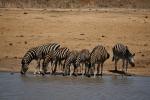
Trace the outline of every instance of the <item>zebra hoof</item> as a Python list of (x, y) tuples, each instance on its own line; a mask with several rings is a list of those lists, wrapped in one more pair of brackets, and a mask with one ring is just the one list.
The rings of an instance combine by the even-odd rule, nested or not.
[(76, 73), (75, 75), (74, 73), (73, 76), (77, 77)]
[(45, 74), (44, 72), (40, 72), (40, 73), (43, 77)]
[(67, 74), (63, 74), (63, 76), (67, 76)]
[(43, 72), (46, 74), (50, 74), (50, 72)]
[(34, 72), (33, 75), (37, 75), (38, 73), (39, 72)]
[(86, 75), (86, 77), (91, 77), (91, 75)]

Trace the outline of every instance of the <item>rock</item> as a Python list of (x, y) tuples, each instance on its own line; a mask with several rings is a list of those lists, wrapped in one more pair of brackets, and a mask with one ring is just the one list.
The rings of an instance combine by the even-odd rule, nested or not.
[(12, 44), (14, 43), (9, 43), (10, 46), (14, 45)]
[(26, 12), (22, 13), (25, 14), (29, 14)]
[(146, 20), (148, 17), (149, 16), (145, 16)]
[(27, 41), (24, 41), (25, 44), (27, 44)]

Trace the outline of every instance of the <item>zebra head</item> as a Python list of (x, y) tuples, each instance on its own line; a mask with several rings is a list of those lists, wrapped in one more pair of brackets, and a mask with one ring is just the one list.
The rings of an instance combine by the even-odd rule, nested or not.
[(20, 73), (23, 75), (25, 74), (28, 69), (29, 62), (28, 64), (27, 60), (24, 59), (23, 58), (21, 63), (22, 65)]
[(135, 66), (134, 58), (135, 54), (136, 53), (132, 54), (131, 53), (131, 57), (130, 55), (128, 59), (130, 65), (133, 67)]
[(133, 68), (135, 65), (134, 59), (135, 53), (131, 54), (133, 53), (130, 53), (130, 52), (127, 48), (126, 52), (126, 56), (129, 63)]

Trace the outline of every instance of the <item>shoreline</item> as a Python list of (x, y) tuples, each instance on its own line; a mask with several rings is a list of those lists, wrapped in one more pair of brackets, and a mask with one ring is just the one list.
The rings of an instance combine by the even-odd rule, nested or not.
[[(113, 74), (105, 73), (104, 72), (103, 76), (120, 76), (133, 77), (150, 77), (150, 75), (141, 75), (131, 74), (131, 76), (129, 72), (129, 75), (120, 74), (116, 74), (112, 73)], [(4, 71), (0, 70), (0, 73), (8, 73), (13, 75), (14, 74), (20, 74), (21, 76), (20, 72), (16, 71), (11, 71), (7, 70), (9, 71)], [(57, 73), (56, 75), (46, 74), (46, 76), (63, 76), (62, 74), (63, 73)], [(41, 75), (34, 75), (33, 72), (29, 72), (25, 73), (28, 75), (29, 74), (35, 76), (43, 76)], [(77, 76), (72, 76), (74, 75), (70, 76), (69, 75), (67, 76), (65, 76), (63, 77), (69, 77), (68, 76), (70, 77), (78, 77), (82, 76), (81, 74)], [(93, 77), (93, 76), (94, 75), (90, 76)], [(101, 75), (97, 76), (100, 77), (100, 76)], [(85, 77), (86, 77), (88, 76), (83, 76)], [(90, 78), (90, 77), (89, 76), (89, 78)]]

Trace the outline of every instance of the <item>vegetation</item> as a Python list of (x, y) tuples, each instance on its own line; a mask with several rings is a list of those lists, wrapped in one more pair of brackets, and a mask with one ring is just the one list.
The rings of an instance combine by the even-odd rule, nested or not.
[(0, 0), (0, 8), (10, 8), (8, 7), (13, 8), (11, 7), (16, 8), (103, 8), (101, 7), (105, 8), (109, 7), (124, 8), (150, 8), (150, 0)]

